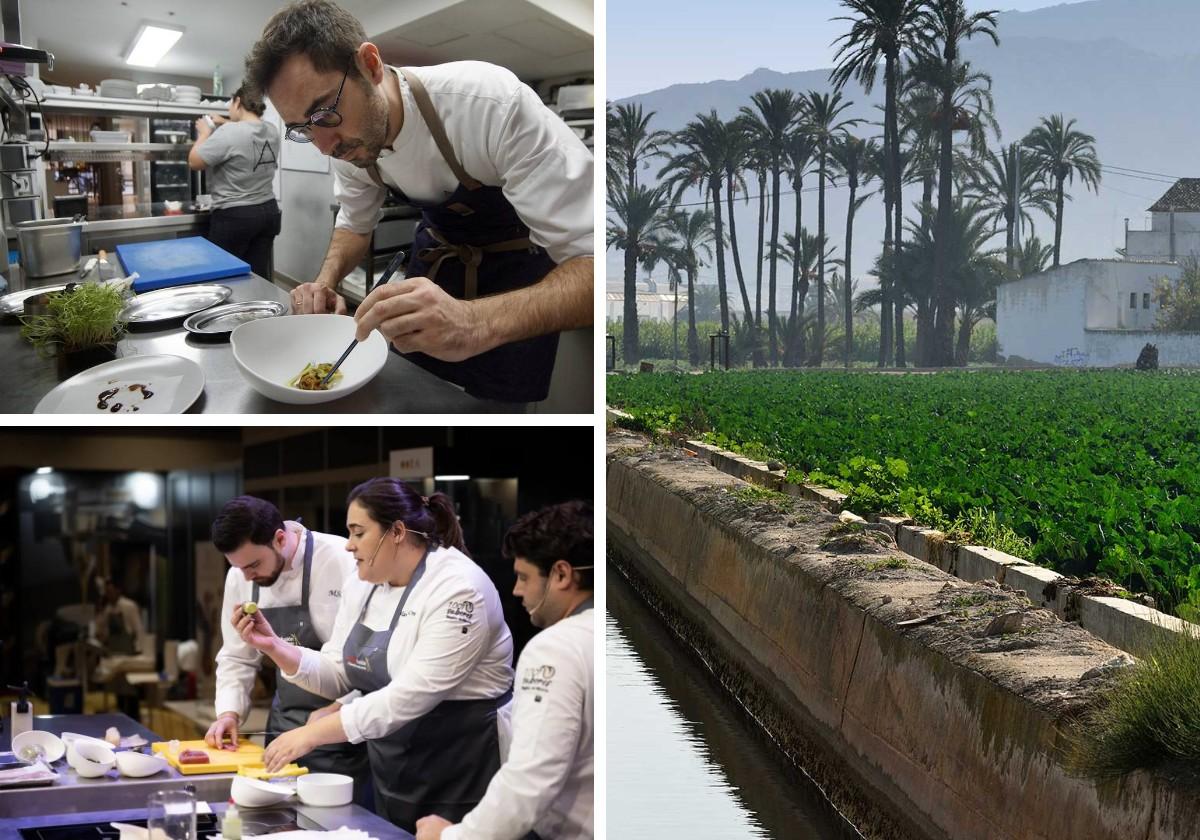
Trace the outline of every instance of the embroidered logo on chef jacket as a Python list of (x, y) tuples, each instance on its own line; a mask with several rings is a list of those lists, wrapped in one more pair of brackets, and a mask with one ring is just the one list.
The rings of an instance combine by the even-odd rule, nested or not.
[(456, 621), (464, 624), (473, 622), (474, 603), (468, 599), (463, 601), (451, 601), (448, 605), (446, 615), (447, 620)]
[(548, 691), (556, 671), (553, 665), (543, 665), (524, 669), (522, 684), (522, 691), (532, 691), (540, 694)]
[(341, 594), (340, 590), (332, 589), (328, 591), (329, 597), (336, 598), (340, 598)]

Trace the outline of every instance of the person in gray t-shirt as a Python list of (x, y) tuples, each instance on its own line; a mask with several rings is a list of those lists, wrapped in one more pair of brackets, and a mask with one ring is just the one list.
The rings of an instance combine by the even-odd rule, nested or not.
[(280, 136), (277, 127), (260, 119), (265, 109), (261, 102), (252, 100), (241, 87), (232, 97), (228, 119), (214, 115), (196, 120), (196, 140), (187, 158), (191, 169), (208, 169), (213, 205), (207, 238), (230, 253), (250, 263), (252, 271), (268, 280), (272, 279), (272, 254), (274, 237), (280, 232), (281, 215), (273, 193), (273, 181), (276, 170)]

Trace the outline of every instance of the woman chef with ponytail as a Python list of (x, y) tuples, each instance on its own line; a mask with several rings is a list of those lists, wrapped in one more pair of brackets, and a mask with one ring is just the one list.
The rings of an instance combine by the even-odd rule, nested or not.
[(239, 606), (232, 619), (244, 640), (275, 660), (283, 677), (312, 693), (341, 700), (313, 713), (308, 724), (275, 738), (263, 758), (268, 771), (276, 771), (322, 744), (367, 742), (378, 813), (402, 828), (413, 832), (417, 818), (433, 812), (457, 821), (481, 800), (508, 744), (512, 692), (512, 644), (497, 591), (486, 573), (468, 557), (450, 498), (438, 492), (426, 499), (399, 480), (379, 477), (359, 485), (348, 495), (347, 548), (355, 557), (359, 582), (348, 578), (332, 635), (319, 652), (288, 644), (276, 636), (260, 611), (245, 615)]

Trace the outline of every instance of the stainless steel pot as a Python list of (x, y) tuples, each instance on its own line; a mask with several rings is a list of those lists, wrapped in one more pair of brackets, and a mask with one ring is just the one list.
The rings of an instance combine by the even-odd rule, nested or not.
[(70, 219), (51, 219), (21, 222), (16, 226), (17, 230), (22, 269), (26, 275), (32, 278), (43, 277), (77, 270), (81, 259), (83, 222)]

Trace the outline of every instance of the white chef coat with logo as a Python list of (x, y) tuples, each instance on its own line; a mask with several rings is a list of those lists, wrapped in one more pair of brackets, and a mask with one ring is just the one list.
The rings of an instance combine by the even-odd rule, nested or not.
[[(485, 572), (467, 556), (452, 548), (440, 548), (429, 553), (425, 572), (417, 583), (398, 620), (388, 646), (387, 661), (391, 682), (381, 690), (342, 699), (341, 722), (351, 744), (383, 737), (427, 713), (444, 700), (470, 700), (498, 698), (513, 684), (512, 643), (496, 588)], [(343, 647), (373, 587), (356, 579), (353, 586), (348, 583), (332, 635), (320, 651), (303, 650), (296, 674), (281, 675), (316, 695), (339, 698), (351, 689), (343, 663)], [(362, 622), (372, 630), (387, 630), (406, 587), (383, 585), (374, 593)], [(498, 712), (497, 722), (502, 752), (507, 749), (511, 702)]]
[[(410, 69), (426, 88), (455, 153), (466, 172), (484, 185), (498, 186), (530, 231), (530, 240), (544, 248), (555, 263), (594, 252), (593, 155), (560, 117), (543, 104), (533, 91), (508, 70), (485, 62), (464, 61)], [(398, 187), (412, 201), (441, 203), (458, 187), (458, 180), (439, 151), (404, 78), (397, 74), (403, 103), (403, 124), (391, 147), (382, 150), (377, 162), (384, 183)], [(385, 194), (364, 169), (334, 158), (334, 194), (341, 207), (334, 226), (369, 235), (377, 223)]]
[[(227, 575), (220, 618), (223, 644), (216, 658), (216, 678), (215, 709), (217, 714), (233, 710), (244, 723), (250, 708), (250, 696), (263, 654), (241, 639), (230, 619), (236, 606), (252, 599), (254, 583), (246, 580), (240, 569), (231, 568)], [(309, 613), (318, 637), (324, 641), (331, 638), (342, 598), (343, 585), (348, 578), (356, 580), (354, 556), (345, 550), (346, 538), (312, 531), (314, 540), (309, 593)], [(298, 535), (298, 548), (290, 563), (271, 587), (260, 587), (258, 604), (264, 608), (301, 604), (304, 553), (307, 531), (298, 523), (288, 522), (285, 527)]]
[(518, 840), (532, 830), (544, 840), (593, 838), (594, 780), (594, 608), (561, 620), (535, 636), (523, 650), (517, 667), (511, 744), (505, 763), (493, 778), (482, 801), (460, 823), (443, 831), (442, 840)]

